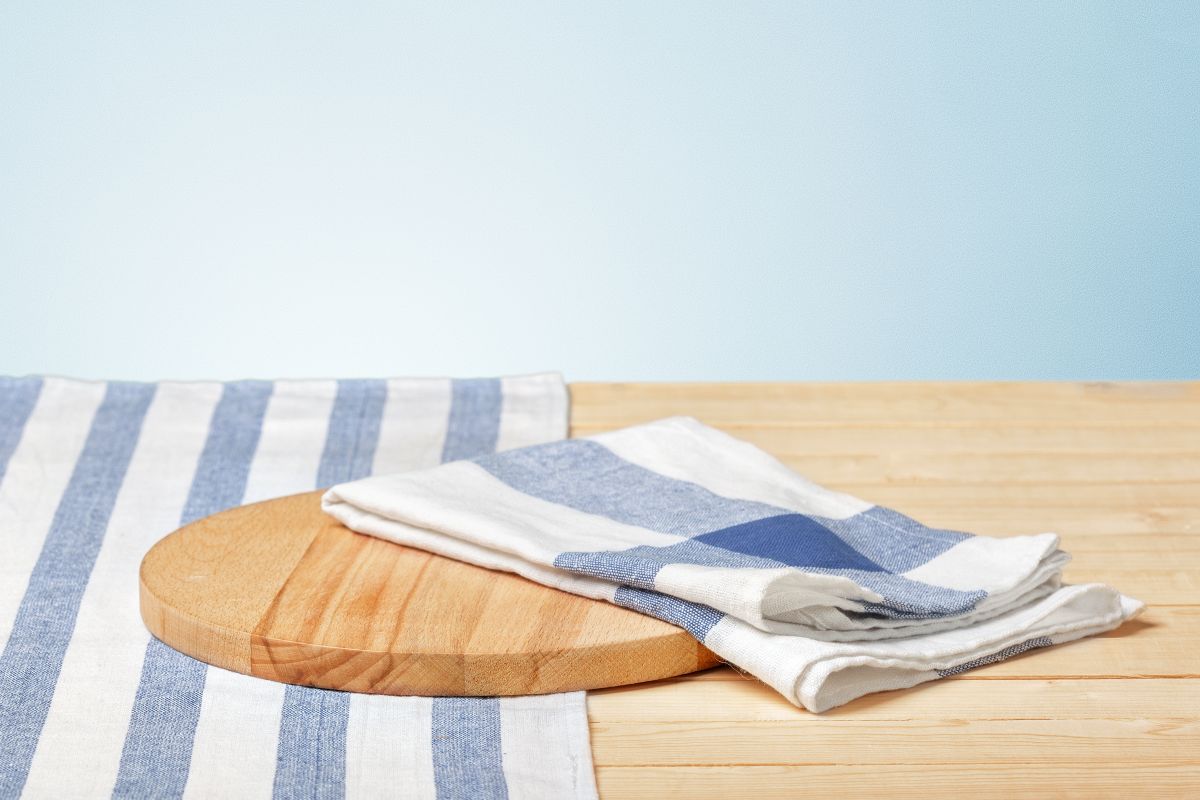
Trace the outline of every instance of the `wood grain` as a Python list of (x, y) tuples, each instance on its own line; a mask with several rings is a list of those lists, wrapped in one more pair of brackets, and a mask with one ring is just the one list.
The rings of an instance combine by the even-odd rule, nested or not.
[(560, 592), (505, 573), (494, 572), (349, 531), (320, 511), (320, 491), (236, 508), (192, 523), (158, 542), (141, 564), (141, 611), (152, 634), (184, 653), (224, 668), (282, 682), (369, 693), (435, 695), (520, 695), (595, 688), (657, 679), (713, 666), (717, 659), (681, 629), (613, 605)]
[(598, 782), (602, 798), (836, 798), (1200, 797), (1200, 383), (867, 383), (859, 384), (572, 384), (572, 435), (585, 435), (676, 414), (690, 415), (754, 442), (816, 481), (897, 508), (929, 524), (1001, 536), (1053, 530), (1075, 556), (1067, 578), (1109, 582), (1151, 604), (1143, 617), (1103, 636), (1038, 651), (914, 689), (871, 695), (817, 717), (798, 710), (772, 690), (725, 667), (638, 686), (591, 692), (589, 706)]

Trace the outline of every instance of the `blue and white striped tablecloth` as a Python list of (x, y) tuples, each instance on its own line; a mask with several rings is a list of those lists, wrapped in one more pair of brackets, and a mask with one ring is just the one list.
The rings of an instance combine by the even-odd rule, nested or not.
[(51, 378), (0, 378), (0, 643), (0, 797), (275, 797), (562, 798), (595, 796), (583, 693), (506, 699), (389, 697), (351, 694), (277, 684), (206, 666), (152, 640), (139, 620), (136, 573), (142, 555), (157, 539), (184, 523), (242, 503), (565, 437), (567, 393), (559, 375), (538, 375), (503, 379), (394, 379), (390, 380), (107, 383)]

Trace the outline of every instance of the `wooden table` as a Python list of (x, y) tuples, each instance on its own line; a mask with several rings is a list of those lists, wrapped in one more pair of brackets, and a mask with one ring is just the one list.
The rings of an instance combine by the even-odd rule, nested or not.
[(998, 536), (1055, 530), (1075, 559), (1065, 574), (1070, 582), (1105, 581), (1150, 604), (1144, 616), (1105, 636), (1052, 648), (907, 690), (871, 695), (820, 716), (804, 713), (761, 684), (725, 668), (639, 686), (591, 692), (589, 710), (598, 783), (603, 798), (666, 797), (709, 798), (888, 797), (1200, 797), (1200, 383), (871, 383), (863, 384), (572, 384), (572, 434), (578, 436), (676, 414), (688, 414), (755, 443), (818, 482), (900, 510), (932, 525)]

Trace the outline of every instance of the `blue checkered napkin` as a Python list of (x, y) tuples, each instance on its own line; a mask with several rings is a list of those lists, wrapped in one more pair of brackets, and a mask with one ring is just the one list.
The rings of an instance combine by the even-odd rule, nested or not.
[(549, 443), (404, 475), (384, 476), (336, 486), (326, 495), (324, 508), (353, 529), (499, 569), (507, 569), (552, 586), (606, 600), (682, 625), (722, 657), (762, 678), (798, 703), (819, 711), (870, 691), (909, 685), (1024, 649), (1111, 628), (1141, 607), (1102, 585), (1063, 587), (1060, 573), (1067, 559), (1053, 533), (998, 539), (927, 527), (901, 513), (814, 485), (759, 449), (688, 418), (675, 418), (584, 439)]

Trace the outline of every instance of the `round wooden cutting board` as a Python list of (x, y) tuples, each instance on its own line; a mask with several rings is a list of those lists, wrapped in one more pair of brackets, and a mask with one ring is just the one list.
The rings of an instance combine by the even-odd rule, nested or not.
[(682, 629), (626, 609), (548, 588), (511, 574), (487, 570), (350, 531), (320, 510), (321, 490), (240, 507), (196, 521), (165, 537), (146, 554), (140, 569), (141, 614), (149, 630), (166, 644), (195, 658), (228, 669), (276, 681), (349, 691), (404, 695), (519, 695), (599, 688), (665, 678), (714, 666), (718, 659)]

